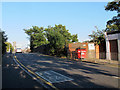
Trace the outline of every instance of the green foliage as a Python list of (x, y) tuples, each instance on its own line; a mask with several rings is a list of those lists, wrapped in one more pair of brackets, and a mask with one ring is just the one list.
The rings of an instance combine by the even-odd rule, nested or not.
[(52, 28), (46, 29), (46, 35), (50, 45), (50, 52), (52, 55), (57, 54), (59, 54), (62, 49), (64, 49), (65, 42), (65, 38), (63, 34), (61, 34), (62, 29), (61, 31), (60, 28), (54, 27), (50, 27)]
[(32, 26), (32, 28), (28, 29), (24, 29), (25, 33), (29, 35), (30, 39), (30, 49), (33, 50), (33, 48), (37, 47), (41, 45), (49, 43), (46, 41), (46, 39), (43, 27), (40, 27), (40, 28), (37, 26)]
[(78, 38), (77, 40), (78, 37), (76, 33), (75, 35), (72, 35), (72, 42), (78, 42)]
[(106, 31), (119, 31), (120, 29), (119, 30), (120, 26), (120, 25), (115, 25), (117, 24), (109, 25), (110, 24), (106, 25)]
[(11, 43), (9, 42), (5, 42), (6, 46), (6, 50), (8, 53), (9, 49), (13, 51), (14, 49)]
[(54, 30), (56, 30), (60, 32), (63, 36), (66, 42), (70, 42), (72, 38), (71, 33), (69, 33), (69, 30), (66, 30), (66, 27), (61, 25), (60, 23), (59, 25), (55, 25)]
[(89, 36), (91, 40), (91, 41), (88, 42), (95, 42), (93, 43), (98, 44), (105, 43), (105, 39), (104, 32), (107, 31), (116, 31), (120, 30), (120, 1), (116, 0), (113, 1), (108, 3), (106, 7), (105, 8), (106, 11), (117, 11), (118, 15), (113, 17), (112, 20), (107, 21), (106, 29), (101, 31), (97, 29), (96, 33), (94, 30), (90, 36), (89, 34)]
[(68, 43), (73, 42), (78, 42), (77, 35), (78, 34), (73, 35), (72, 36), (70, 32), (69, 34), (69, 30), (66, 29), (66, 27), (60, 24), (58, 25), (53, 26), (55, 27), (48, 26), (48, 28), (43, 29), (45, 28), (41, 27), (33, 26), (33, 28), (27, 29), (28, 30), (24, 29), (25, 33), (29, 35), (30, 37), (30, 44), (31, 50), (36, 47), (41, 46), (39, 45), (49, 44), (49, 53), (52, 55), (63, 56), (61, 55), (65, 53), (62, 53), (66, 51), (65, 48)]
[(91, 40), (90, 42), (94, 42), (94, 43), (99, 45), (100, 44), (105, 42), (105, 38), (104, 31), (103, 29), (102, 31), (97, 29), (96, 33), (95, 31), (91, 32), (93, 33), (89, 35), (89, 36)]
[(105, 8), (106, 11), (117, 11), (118, 15), (113, 17), (112, 20), (107, 21), (106, 30), (107, 31), (116, 31), (120, 30), (120, 1), (116, 0), (113, 1), (108, 3), (106, 7)]
[(5, 42), (6, 42), (8, 38), (7, 39), (7, 34), (6, 36), (4, 31), (0, 32), (0, 33), (2, 37), (2, 54), (5, 54), (6, 52), (6, 46)]
[(114, 11), (120, 12), (120, 7), (119, 9), (120, 5), (120, 1), (119, 0), (115, 0), (111, 2), (108, 2), (107, 7), (106, 5), (105, 10), (106, 10), (109, 11), (107, 10)]

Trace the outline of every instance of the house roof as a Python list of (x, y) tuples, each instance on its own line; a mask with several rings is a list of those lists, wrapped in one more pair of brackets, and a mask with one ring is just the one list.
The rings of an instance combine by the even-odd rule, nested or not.
[(120, 31), (109, 31), (108, 30), (107, 35), (112, 34), (116, 34), (120, 33)]

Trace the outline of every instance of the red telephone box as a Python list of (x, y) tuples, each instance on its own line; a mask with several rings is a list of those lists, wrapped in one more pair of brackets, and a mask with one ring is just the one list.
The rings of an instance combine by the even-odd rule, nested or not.
[(86, 58), (86, 49), (81, 49), (81, 58)]
[(79, 49), (77, 49), (77, 58), (81, 58), (81, 50)]
[(82, 59), (86, 58), (86, 49), (84, 48), (78, 48), (77, 51), (77, 58), (80, 59), (78, 58)]

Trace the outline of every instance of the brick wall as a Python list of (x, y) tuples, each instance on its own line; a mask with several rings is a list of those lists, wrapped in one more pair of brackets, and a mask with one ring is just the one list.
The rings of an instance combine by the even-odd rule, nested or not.
[(69, 46), (69, 50), (71, 51), (75, 51), (75, 49), (80, 47), (81, 48), (86, 48), (87, 51), (88, 49), (88, 43), (70, 43)]
[(71, 58), (73, 59), (75, 56), (75, 50), (78, 48), (85, 48), (86, 50), (86, 58), (88, 58), (88, 53), (87, 55), (88, 51), (88, 43), (69, 43), (68, 48), (68, 52)]
[(86, 48), (86, 59), (91, 58), (104, 59), (106, 58), (106, 51), (105, 44), (97, 45), (95, 45), (95, 49), (91, 49), (93, 50), (89, 49), (88, 44), (91, 44), (89, 43), (70, 43), (68, 46), (68, 51), (71, 58), (73, 58), (73, 54), (76, 55), (74, 54), (77, 47), (78, 49), (79, 47), (82, 48)]

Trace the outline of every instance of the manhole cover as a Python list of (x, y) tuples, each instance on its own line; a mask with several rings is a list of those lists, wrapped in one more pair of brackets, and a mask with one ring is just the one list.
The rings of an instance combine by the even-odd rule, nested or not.
[(48, 71), (36, 72), (34, 72), (42, 78), (46, 80), (51, 83), (56, 83), (68, 81), (74, 80), (73, 79), (63, 75), (54, 71), (50, 70)]

